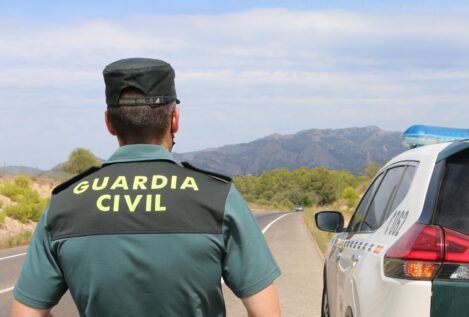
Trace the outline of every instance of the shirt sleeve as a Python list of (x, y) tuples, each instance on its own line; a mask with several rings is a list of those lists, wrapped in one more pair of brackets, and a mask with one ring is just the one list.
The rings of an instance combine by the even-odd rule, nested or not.
[(56, 305), (67, 289), (67, 286), (64, 279), (56, 257), (51, 250), (50, 234), (46, 226), (46, 221), (47, 209), (41, 217), (37, 225), (28, 249), (24, 264), (20, 276), (14, 289), (14, 295), (17, 300), (28, 306), (43, 309), (48, 309)]
[(250, 296), (260, 291), (272, 283), (281, 274), (280, 270), (273, 257), (262, 233), (254, 216), (244, 200), (233, 184), (226, 200), (223, 228), (223, 235), (225, 246), (225, 255), (223, 265), (223, 277), (226, 284), (238, 297), (242, 298)]

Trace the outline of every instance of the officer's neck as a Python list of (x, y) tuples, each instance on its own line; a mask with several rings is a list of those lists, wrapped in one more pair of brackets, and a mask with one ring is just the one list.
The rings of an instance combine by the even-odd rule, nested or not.
[(169, 136), (162, 139), (163, 140), (151, 139), (129, 139), (117, 138), (120, 147), (127, 145), (138, 144), (146, 144), (159, 145), (165, 148), (169, 151), (171, 151), (173, 144), (173, 140), (171, 136)]

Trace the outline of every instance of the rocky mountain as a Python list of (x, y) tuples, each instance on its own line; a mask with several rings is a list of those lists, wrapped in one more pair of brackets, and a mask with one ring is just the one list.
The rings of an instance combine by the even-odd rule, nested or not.
[(247, 143), (233, 145), (193, 152), (174, 155), (177, 160), (188, 161), (198, 167), (230, 175), (242, 175), (251, 174), (256, 175), (264, 171), (280, 168), (294, 169), (304, 166), (311, 168), (322, 166), (337, 170), (345, 169), (359, 175), (370, 162), (384, 163), (405, 150), (400, 141), (400, 132), (387, 132), (373, 125), (361, 128), (329, 129), (314, 129), (302, 131), (291, 135), (283, 135), (275, 134)]
[[(175, 160), (188, 161), (198, 167), (232, 176), (252, 174), (257, 175), (264, 171), (280, 168), (296, 169), (302, 166), (312, 168), (322, 166), (337, 170), (345, 169), (359, 175), (370, 162), (384, 163), (406, 149), (400, 143), (400, 132), (387, 132), (374, 126), (359, 128), (331, 129), (314, 129), (302, 131), (291, 135), (285, 135), (275, 134), (243, 144), (228, 145), (221, 147), (186, 153), (174, 153)], [(49, 171), (42, 170), (25, 166), (6, 166), (0, 167), (0, 175), (13, 175), (24, 174), (30, 176), (41, 175), (45, 173), (54, 174), (59, 173), (60, 164)]]

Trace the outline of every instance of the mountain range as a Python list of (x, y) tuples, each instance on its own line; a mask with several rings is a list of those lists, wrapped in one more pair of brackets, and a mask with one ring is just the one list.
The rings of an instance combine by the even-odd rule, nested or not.
[[(281, 168), (294, 169), (304, 166), (310, 168), (322, 166), (334, 170), (348, 170), (355, 174), (361, 174), (369, 163), (374, 162), (382, 164), (405, 150), (400, 141), (400, 132), (393, 132), (385, 131), (375, 126), (368, 126), (359, 128), (329, 129), (313, 129), (301, 131), (290, 135), (273, 134), (247, 143), (228, 145), (221, 147), (186, 153), (173, 153), (174, 158), (179, 161), (187, 161), (200, 168), (209, 170), (232, 176), (249, 174), (256, 175), (269, 170)], [(48, 172), (55, 172), (20, 166), (5, 166), (0, 168), (0, 173), (7, 174), (19, 174), (36, 175)]]
[(230, 175), (242, 175), (251, 174), (256, 175), (264, 171), (281, 168), (294, 169), (304, 166), (310, 168), (321, 166), (336, 170), (348, 170), (355, 174), (361, 174), (369, 163), (374, 162), (382, 164), (405, 150), (400, 141), (401, 133), (385, 131), (375, 126), (369, 126), (360, 128), (330, 129), (314, 129), (301, 131), (290, 135), (283, 135), (275, 134), (247, 143), (223, 146), (222, 147), (181, 154), (174, 154), (175, 158), (182, 161), (186, 160), (198, 167)]

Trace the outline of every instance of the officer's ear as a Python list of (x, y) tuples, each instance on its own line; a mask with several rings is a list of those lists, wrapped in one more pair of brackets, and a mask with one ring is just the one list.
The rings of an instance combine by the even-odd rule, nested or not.
[(105, 120), (106, 126), (108, 130), (111, 135), (116, 136), (117, 134), (115, 130), (112, 125), (109, 115), (108, 111), (105, 111)]
[(171, 133), (174, 134), (178, 132), (179, 128), (179, 117), (180, 115), (179, 108), (176, 106), (172, 114), (171, 123)]

